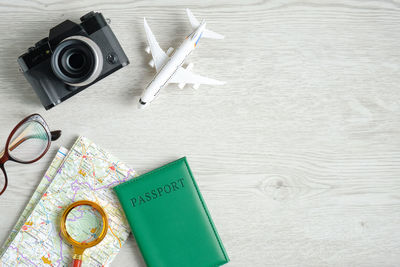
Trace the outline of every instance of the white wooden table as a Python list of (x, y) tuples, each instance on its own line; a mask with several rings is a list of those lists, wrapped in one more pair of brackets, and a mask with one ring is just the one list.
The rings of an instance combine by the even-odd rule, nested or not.
[[(400, 262), (400, 87), (400, 1), (227, 1), (121, 1), (42, 1), (1, 1), (0, 6), (1, 17), (0, 26), (0, 137), (3, 143), (14, 125), (26, 115), (37, 112), (42, 114), (52, 129), (63, 129), (63, 135), (40, 162), (30, 165), (6, 164), (10, 182), (7, 192), (0, 198), (0, 243), (5, 240), (49, 164), (59, 145), (70, 147), (79, 135), (85, 135), (142, 173), (182, 156), (187, 156), (231, 260), (230, 266), (399, 266)], [(91, 10), (100, 11), (111, 20), (111, 26), (130, 59), (131, 64), (51, 110), (43, 110), (34, 92), (18, 69), (16, 58), (30, 46), (48, 34), (48, 29), (66, 19), (79, 20), (80, 16)], [(149, 56), (144, 53), (145, 40), (142, 20), (145, 15), (162, 48), (178, 45), (190, 29), (184, 10), (187, 6), (200, 18), (206, 18), (209, 28), (227, 36), (223, 41), (201, 40), (199, 47), (191, 57), (196, 73), (226, 81), (227, 85), (216, 87), (202, 86), (197, 91), (189, 87), (182, 90), (170, 85), (147, 110), (136, 110), (138, 97), (153, 75), (153, 70), (148, 67)], [(134, 240), (131, 236), (111, 266), (145, 266)]]

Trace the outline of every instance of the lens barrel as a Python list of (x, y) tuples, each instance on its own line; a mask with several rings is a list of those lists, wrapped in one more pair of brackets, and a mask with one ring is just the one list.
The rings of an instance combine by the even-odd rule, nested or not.
[(87, 85), (95, 81), (101, 73), (103, 61), (103, 57), (100, 49), (97, 44), (90, 39), (84, 36), (72, 36), (63, 40), (56, 48), (53, 53), (51, 60), (51, 66), (53, 71), (56, 76), (67, 84), (77, 87)]

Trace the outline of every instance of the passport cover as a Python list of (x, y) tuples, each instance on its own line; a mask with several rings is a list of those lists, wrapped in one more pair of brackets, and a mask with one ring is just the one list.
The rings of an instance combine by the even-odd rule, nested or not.
[(187, 162), (186, 157), (177, 160), (115, 187), (114, 188), (130, 225), (138, 245), (146, 263), (149, 267), (156, 266), (189, 266), (196, 267), (221, 266), (230, 260), (225, 250)]

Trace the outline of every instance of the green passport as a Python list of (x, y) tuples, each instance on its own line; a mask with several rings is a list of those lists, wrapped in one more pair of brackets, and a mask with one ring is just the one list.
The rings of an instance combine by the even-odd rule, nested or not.
[(150, 267), (202, 266), (200, 267), (219, 266), (227, 263), (229, 259), (192, 174), (185, 157), (184, 157), (120, 185), (114, 188), (130, 225), (138, 245), (146, 263)]

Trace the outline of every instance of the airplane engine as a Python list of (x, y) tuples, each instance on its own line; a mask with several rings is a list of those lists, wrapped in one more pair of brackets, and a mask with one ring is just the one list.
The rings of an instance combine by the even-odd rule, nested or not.
[(148, 64), (153, 68), (155, 67), (155, 63), (153, 59), (151, 60), (150, 60)]
[(169, 47), (166, 53), (168, 57), (169, 56), (170, 56), (174, 50), (174, 48), (170, 47)]
[(193, 69), (194, 64), (193, 63), (189, 63), (186, 68), (186, 70), (190, 71), (191, 70)]
[(146, 46), (145, 51), (147, 54), (150, 54), (151, 51), (149, 46)]
[[(186, 67), (185, 69), (189, 71), (193, 68), (194, 64), (193, 63), (189, 63)], [(179, 83), (178, 86), (180, 89), (183, 89), (186, 84), (187, 83)], [(195, 88), (196, 90), (199, 86), (198, 84), (197, 88)]]

